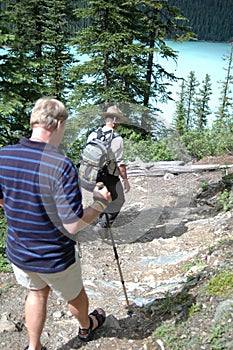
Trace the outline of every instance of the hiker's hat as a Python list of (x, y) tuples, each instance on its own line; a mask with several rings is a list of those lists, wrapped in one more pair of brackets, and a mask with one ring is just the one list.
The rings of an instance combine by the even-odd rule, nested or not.
[(108, 107), (107, 111), (99, 114), (104, 118), (104, 119), (108, 117), (116, 118), (116, 121), (120, 123), (124, 123), (128, 121), (127, 120), (126, 117), (122, 114), (121, 110), (115, 105)]

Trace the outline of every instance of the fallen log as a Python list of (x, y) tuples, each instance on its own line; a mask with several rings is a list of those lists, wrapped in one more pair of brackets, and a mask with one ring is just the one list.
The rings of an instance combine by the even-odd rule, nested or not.
[(229, 169), (233, 169), (233, 164), (228, 165), (216, 164), (200, 164), (182, 165), (178, 165), (173, 162), (163, 162), (145, 163), (141, 162), (140, 164), (129, 164), (127, 167), (127, 172), (129, 176), (144, 176), (142, 175), (149, 176), (163, 176), (167, 173), (177, 174), (186, 173), (191, 173), (207, 171), (211, 171)]

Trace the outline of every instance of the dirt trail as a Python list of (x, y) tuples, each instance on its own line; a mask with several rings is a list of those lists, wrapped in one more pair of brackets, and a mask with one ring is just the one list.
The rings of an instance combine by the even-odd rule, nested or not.
[[(109, 350), (109, 349), (136, 350), (157, 349), (152, 340), (151, 335), (156, 326), (147, 307), (151, 300), (162, 297), (167, 290), (179, 290), (187, 281), (182, 265), (189, 262), (197, 254), (207, 254), (208, 248), (223, 237), (231, 237), (233, 229), (228, 227), (232, 221), (232, 211), (223, 214), (213, 215), (212, 208), (207, 199), (197, 202), (204, 183), (213, 185), (212, 199), (217, 195), (214, 191), (214, 187), (220, 180), (222, 176), (222, 171), (207, 172), (202, 173), (184, 174), (167, 177), (130, 177), (131, 191), (126, 197), (126, 203), (112, 230), (117, 246), (117, 250), (129, 301), (133, 311), (132, 318), (127, 313), (127, 307), (120, 277), (110, 239), (104, 241), (95, 235), (91, 226), (79, 234), (79, 241), (81, 245), (83, 277), (90, 300), (90, 310), (98, 306), (103, 307), (108, 315), (107, 321), (102, 330), (97, 332), (93, 341), (87, 344), (82, 344), (77, 338), (77, 324), (68, 311), (64, 302), (51, 295), (49, 299), (48, 310), (48, 317), (43, 335), (43, 343), (52, 350), (80, 349), (78, 348)], [(12, 274), (1, 274), (1, 323), (5, 320), (13, 325), (12, 329), (0, 334), (0, 347), (5, 350), (22, 349), (27, 345), (27, 334), (24, 322), (23, 311), (26, 291), (16, 285)], [(90, 199), (88, 195), (84, 197), (87, 204)]]

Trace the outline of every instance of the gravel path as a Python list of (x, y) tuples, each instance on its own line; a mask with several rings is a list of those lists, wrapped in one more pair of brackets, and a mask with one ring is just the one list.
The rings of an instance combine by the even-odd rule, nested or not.
[[(206, 200), (202, 200), (201, 205), (196, 204), (198, 197), (202, 191), (202, 183), (217, 184), (222, 175), (220, 171), (197, 174), (182, 174), (166, 179), (162, 177), (155, 178), (135, 177), (130, 178), (132, 190), (127, 196), (126, 204), (118, 218), (113, 231), (121, 268), (132, 315), (128, 314), (129, 309), (126, 302), (121, 279), (110, 239), (104, 241), (95, 235), (90, 227), (79, 234), (79, 241), (81, 245), (83, 278), (90, 300), (90, 311), (96, 307), (102, 307), (106, 310), (107, 318), (105, 325), (95, 333), (94, 340), (86, 344), (81, 343), (77, 337), (77, 323), (68, 311), (64, 302), (57, 299), (54, 295), (50, 295), (48, 305), (48, 316), (42, 340), (49, 350), (83, 349), (120, 350), (136, 350), (177, 349), (172, 347), (165, 348), (161, 339), (153, 339), (153, 331), (167, 319), (174, 321), (174, 315), (161, 311), (161, 305), (154, 309), (150, 307), (152, 302), (164, 299), (164, 295), (169, 292), (177, 293), (185, 287), (192, 288), (189, 284), (189, 276), (198, 271), (184, 272), (184, 266), (198, 258), (206, 267), (219, 266), (219, 262), (224, 256), (224, 247), (211, 255), (208, 248), (223, 238), (232, 239), (232, 211), (212, 216), (211, 206), (206, 205)], [(1, 306), (0, 331), (6, 330), (0, 334), (0, 348), (6, 350), (21, 350), (27, 345), (27, 334), (24, 319), (24, 302), (26, 295), (26, 291), (16, 284), (12, 274), (0, 274)], [(203, 329), (209, 326), (212, 321), (213, 313), (207, 318), (202, 320)], [(192, 329), (199, 333), (199, 319), (192, 318)], [(194, 282), (192, 296), (188, 302), (192, 304), (197, 286)], [(198, 344), (191, 349), (211, 349)], [(87, 204), (90, 199), (87, 194), (85, 198)]]

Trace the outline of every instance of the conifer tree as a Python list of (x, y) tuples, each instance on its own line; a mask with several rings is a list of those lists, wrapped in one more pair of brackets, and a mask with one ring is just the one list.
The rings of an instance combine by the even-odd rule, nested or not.
[(186, 117), (185, 115), (186, 120), (187, 130), (191, 130), (193, 128), (194, 124), (194, 117), (195, 103), (195, 99), (196, 89), (199, 85), (199, 83), (196, 78), (195, 73), (194, 71), (191, 71), (188, 76), (185, 88), (185, 95), (186, 113)]
[(69, 0), (46, 0), (43, 6), (43, 25), (42, 30), (43, 40), (42, 38), (43, 46), (43, 85), (48, 87), (48, 95), (52, 95), (59, 99), (65, 99), (66, 93), (66, 88), (70, 86), (70, 82), (67, 78), (68, 70), (70, 68), (73, 61), (73, 55), (70, 54), (69, 46), (70, 34), (67, 27), (69, 20), (73, 19), (72, 8)]
[(193, 1), (181, 0), (168, 0), (169, 4), (177, 6), (189, 21), (192, 30), (196, 33), (198, 40), (211, 41), (220, 41), (227, 42), (231, 40), (233, 33), (233, 18), (231, 9), (232, 7), (232, 0), (197, 0)]
[(176, 94), (179, 96), (177, 103), (176, 101), (176, 109), (173, 120), (173, 124), (174, 128), (178, 133), (181, 137), (186, 131), (187, 133), (187, 127), (186, 120), (185, 115), (186, 117), (187, 111), (185, 105), (185, 82), (183, 79), (180, 88), (180, 92)]
[(195, 128), (199, 130), (199, 131), (203, 131), (207, 125), (208, 117), (211, 113), (210, 106), (209, 108), (209, 103), (211, 96), (212, 92), (211, 85), (211, 79), (209, 74), (206, 74), (205, 78), (202, 82), (202, 86), (200, 87), (199, 91), (195, 100), (194, 110), (195, 114), (194, 121), (195, 119)]
[(219, 99), (220, 101), (220, 106), (216, 114), (216, 118), (215, 125), (219, 131), (221, 131), (228, 132), (226, 131), (232, 132), (233, 130), (233, 107), (232, 90), (231, 90), (233, 82), (232, 67), (233, 69), (233, 43), (231, 43), (231, 48), (229, 56), (224, 58), (224, 60), (227, 60), (227, 67), (223, 69), (227, 70), (226, 71), (226, 76), (224, 81), (222, 81), (222, 86), (221, 95)]
[(18, 138), (22, 135), (26, 136), (29, 132), (28, 119), (30, 109), (35, 100), (43, 95), (46, 95), (60, 98), (64, 97), (65, 89), (67, 85), (66, 71), (71, 60), (71, 57), (67, 51), (67, 43), (68, 37), (65, 31), (65, 24), (68, 19), (69, 11), (68, 1), (59, 0), (39, 0), (34, 0), (30, 1), (24, 0), (18, 1), (10, 0), (6, 2), (6, 7), (0, 16), (2, 20), (1, 25), (3, 34), (0, 38), (0, 46), (6, 45), (8, 48), (1, 65), (2, 77), (1, 75), (2, 83), (0, 89), (0, 111), (2, 123), (0, 128), (1, 144), (16, 142)]
[[(183, 40), (189, 36), (188, 28), (177, 25), (180, 19), (176, 7), (168, 7), (167, 0), (160, 1), (118, 0), (93, 0), (84, 2), (89, 6), (76, 12), (78, 20), (90, 19), (90, 25), (82, 30), (76, 37), (74, 41), (77, 46), (77, 53), (81, 55), (88, 54), (88, 60), (76, 66), (72, 71), (72, 78), (76, 83), (76, 88), (73, 97), (75, 101), (85, 104), (91, 101), (96, 104), (115, 101), (136, 103), (146, 107), (152, 108), (152, 101), (168, 98), (167, 91), (168, 82), (164, 83), (166, 77), (175, 81), (175, 76), (166, 71), (155, 59), (155, 55), (165, 59), (176, 59), (176, 53), (164, 43), (168, 34), (173, 35), (174, 39)], [(141, 127), (145, 124), (142, 119)]]

